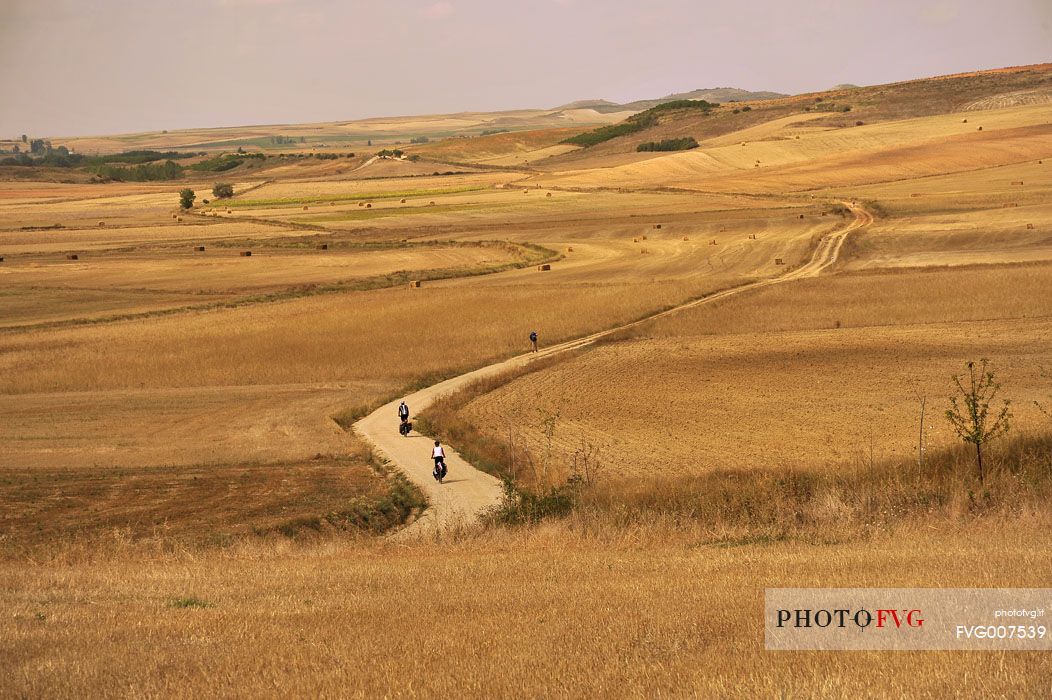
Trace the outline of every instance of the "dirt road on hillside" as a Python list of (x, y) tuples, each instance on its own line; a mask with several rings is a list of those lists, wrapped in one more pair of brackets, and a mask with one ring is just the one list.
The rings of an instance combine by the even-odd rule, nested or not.
[[(405, 438), (398, 434), (397, 399), (379, 408), (354, 424), (353, 428), (377, 453), (403, 472), (428, 498), (430, 505), (414, 523), (398, 533), (399, 537), (426, 535), (475, 523), (486, 511), (499, 505), (504, 495), (498, 478), (476, 469), (459, 456), (451, 445), (445, 445), (449, 474), (444, 484), (438, 484), (431, 475), (433, 463), (430, 459), (432, 440), (417, 433)], [(441, 398), (478, 380), (525, 366), (536, 360), (583, 347), (611, 334), (694, 307), (754, 289), (819, 275), (836, 261), (844, 241), (849, 233), (872, 223), (872, 216), (860, 207), (847, 205), (854, 215), (854, 220), (846, 226), (823, 237), (809, 262), (778, 277), (747, 284), (709, 295), (630, 323), (542, 349), (538, 352), (517, 356), (444, 381), (413, 393), (405, 398), (414, 414), (418, 414)]]

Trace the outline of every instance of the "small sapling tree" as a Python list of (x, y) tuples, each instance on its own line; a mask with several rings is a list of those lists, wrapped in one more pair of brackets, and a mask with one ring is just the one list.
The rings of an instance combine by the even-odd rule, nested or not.
[(193, 207), (194, 200), (196, 199), (196, 194), (191, 188), (185, 188), (180, 191), (180, 207), (183, 209), (189, 209)]
[(1006, 399), (996, 417), (991, 417), (990, 413), (991, 405), (1001, 387), (996, 381), (994, 373), (988, 369), (988, 360), (983, 358), (979, 368), (973, 360), (966, 363), (968, 375), (953, 375), (956, 393), (950, 397), (950, 407), (945, 414), (955, 432), (962, 440), (975, 445), (979, 480), (982, 485), (985, 477), (982, 456), (983, 445), (990, 440), (1007, 432), (1011, 415), (1009, 409), (1010, 402)]

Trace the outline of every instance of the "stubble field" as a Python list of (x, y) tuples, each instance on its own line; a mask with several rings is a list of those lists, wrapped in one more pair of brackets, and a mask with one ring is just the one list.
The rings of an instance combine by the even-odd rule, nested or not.
[[(852, 128), (803, 112), (712, 137), (690, 153), (640, 154), (615, 144), (590, 154), (554, 146), (553, 133), (444, 141), (417, 150), (503, 166), (500, 171), (392, 177), (400, 166), (381, 163), (373, 180), (340, 164), (281, 165), (237, 182), (235, 199), (178, 216), (176, 185), (5, 183), (0, 190), (0, 602), (0, 692), (16, 695), (244, 694), (529, 694), (808, 695), (880, 694), (1045, 696), (1052, 691), (1052, 668), (1042, 654), (772, 654), (763, 651), (761, 607), (764, 586), (1049, 586), (1047, 417), (1034, 402), (1052, 403), (1052, 277), (1048, 105), (999, 103), (994, 110), (891, 118)], [(583, 449), (603, 467), (577, 492), (581, 506), (560, 518), (399, 543), (373, 537), (419, 513), (420, 499), (343, 428), (358, 415), (401, 392), (526, 350), (530, 329), (547, 345), (629, 322), (700, 296), (801, 268), (821, 239), (851, 223), (843, 203), (855, 201), (876, 219), (850, 234), (836, 262), (819, 276), (752, 290), (641, 325), (471, 398), (451, 419), (472, 438), (530, 454), (532, 468), (517, 472), (522, 490), (561, 487)], [(988, 356), (1013, 403), (1013, 434), (996, 449), (989, 495), (984, 495), (943, 419), (951, 373)], [(934, 467), (915, 467), (921, 396), (928, 406), (921, 439)], [(871, 489), (851, 501), (847, 488)]]

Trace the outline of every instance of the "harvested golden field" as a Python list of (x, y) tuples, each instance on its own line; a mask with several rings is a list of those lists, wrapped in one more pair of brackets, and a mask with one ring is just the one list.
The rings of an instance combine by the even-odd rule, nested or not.
[[(565, 137), (627, 116), (575, 108), (179, 131), (78, 140), (78, 148), (186, 147), (249, 154), (230, 171), (194, 171), (164, 184), (77, 183), (24, 182), (0, 183), (0, 637), (0, 695), (556, 695), (641, 696), (1048, 695), (1052, 689), (1047, 653), (774, 653), (763, 650), (764, 589), (787, 586), (1048, 587), (1052, 333), (1052, 132), (1043, 91), (1047, 66), (721, 106), (705, 115), (690, 106), (671, 109), (649, 127), (584, 149), (559, 143)], [(944, 418), (953, 373), (986, 356), (1011, 403), (1011, 432), (986, 446), (986, 480)], [(442, 484), (430, 476), (431, 433), (443, 438), (454, 468)], [(643, 140), (690, 136), (700, 145), (684, 153), (635, 152)], [(375, 152), (412, 139), (417, 162), (379, 158)], [(415, 430), (397, 435), (395, 403), (408, 394)], [(234, 197), (204, 203), (216, 182), (233, 182)], [(194, 208), (177, 210), (183, 187), (198, 191)], [(501, 484), (474, 467), (513, 477), (501, 502)]]
[(215, 695), (382, 695), (396, 691), (410, 695), (506, 696), (518, 694), (768, 696), (783, 694), (831, 697), (849, 695), (943, 696), (959, 693), (966, 677), (968, 695), (1046, 696), (1052, 689), (1052, 669), (1045, 653), (907, 652), (764, 652), (761, 614), (766, 586), (1045, 586), (1051, 575), (1047, 521), (1018, 523), (974, 523), (939, 532), (906, 527), (852, 543), (740, 543), (715, 541), (701, 533), (641, 529), (625, 532), (554, 525), (431, 544), (404, 545), (336, 543), (313, 547), (261, 544), (207, 553), (141, 553), (119, 542), (100, 551), (57, 547), (53, 562), (0, 562), (5, 612), (0, 627), (6, 642), (0, 687), (7, 695), (193, 694), (206, 686)]
[(820, 188), (864, 185), (878, 182), (993, 167), (1033, 159), (1052, 157), (1052, 134), (1048, 105), (1034, 105), (982, 112), (983, 131), (977, 131), (977, 124), (963, 122), (956, 114), (800, 133), (793, 136), (749, 142), (745, 136), (728, 145), (729, 137), (694, 150), (654, 157), (650, 154), (633, 154), (633, 159), (639, 162), (589, 169), (587, 161), (574, 163), (576, 171), (539, 175), (531, 179), (541, 185), (571, 187), (673, 187), (705, 191), (777, 193), (805, 191)]
[(925, 428), (925, 442), (935, 448), (945, 447), (955, 438), (941, 415), (951, 391), (950, 375), (962, 372), (965, 361), (989, 356), (1015, 405), (1016, 427), (1035, 429), (1047, 422), (1032, 402), (1047, 399), (1049, 387), (1041, 385), (1042, 368), (1052, 365), (1052, 353), (1047, 342), (1052, 319), (975, 322), (964, 327), (948, 324), (755, 333), (741, 332), (702, 337), (681, 335), (607, 345), (557, 367), (526, 376), (468, 404), (464, 417), (493, 439), (512, 435), (540, 461), (550, 461), (545, 481), (564, 482), (574, 454), (587, 447), (597, 448), (612, 479), (631, 480), (652, 476), (683, 475), (729, 469), (771, 468), (836, 469), (872, 458), (907, 457), (917, 452), (919, 396), (928, 396), (932, 407)]

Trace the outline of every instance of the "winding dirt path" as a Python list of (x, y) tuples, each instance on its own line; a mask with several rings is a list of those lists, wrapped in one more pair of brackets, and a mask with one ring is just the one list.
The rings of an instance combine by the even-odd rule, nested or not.
[[(397, 407), (401, 399), (396, 399), (356, 422), (353, 428), (377, 453), (403, 472), (428, 498), (430, 505), (416, 521), (396, 534), (400, 537), (425, 535), (473, 524), (486, 510), (496, 507), (504, 496), (498, 479), (471, 466), (449, 445), (445, 446), (449, 475), (441, 486), (432, 478), (431, 439), (416, 433), (404, 438), (398, 433)], [(836, 261), (848, 234), (872, 223), (872, 216), (862, 208), (844, 203), (854, 214), (854, 220), (843, 228), (826, 235), (820, 241), (809, 262), (778, 277), (750, 283), (708, 295), (630, 323), (545, 348), (538, 352), (521, 355), (460, 375), (415, 392), (404, 398), (414, 413), (418, 414), (441, 398), (478, 380), (525, 366), (536, 360), (587, 346), (608, 335), (746, 291), (819, 275)]]

